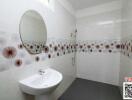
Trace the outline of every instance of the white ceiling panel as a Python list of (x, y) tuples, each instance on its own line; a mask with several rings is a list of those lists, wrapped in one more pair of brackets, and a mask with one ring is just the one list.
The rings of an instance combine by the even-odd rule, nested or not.
[(68, 0), (73, 6), (75, 9), (76, 10), (78, 10), (90, 7), (98, 5), (109, 2), (115, 1), (117, 0)]

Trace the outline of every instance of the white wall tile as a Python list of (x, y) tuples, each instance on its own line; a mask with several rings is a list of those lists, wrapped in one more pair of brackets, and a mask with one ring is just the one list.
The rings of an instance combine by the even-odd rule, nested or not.
[[(78, 29), (77, 40), (84, 41), (103, 41), (116, 40), (120, 40), (121, 30), (121, 3), (117, 2), (113, 2), (108, 4), (103, 4), (100, 6), (98, 6), (90, 8), (83, 10), (79, 10), (81, 11), (77, 12), (77, 27)], [(119, 74), (120, 58), (119, 53), (110, 53), (112, 54), (106, 53), (96, 53), (98, 52), (93, 53), (89, 53), (85, 52), (87, 53), (78, 53), (77, 56), (77, 76), (83, 78), (96, 81), (102, 82), (110, 84), (118, 85), (119, 78)], [(116, 9), (110, 8), (114, 6), (114, 8)], [(115, 5), (119, 5), (118, 6), (117, 8)], [(83, 14), (79, 16), (78, 14)], [(110, 4), (112, 6), (110, 7), (109, 6)]]

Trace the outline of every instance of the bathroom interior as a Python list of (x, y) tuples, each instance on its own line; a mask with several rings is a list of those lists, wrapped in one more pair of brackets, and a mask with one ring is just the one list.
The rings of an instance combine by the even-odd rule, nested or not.
[[(132, 99), (132, 92), (129, 86), (132, 86), (132, 34), (132, 11), (132, 0), (1, 0), (0, 5), (0, 75), (0, 100), (119, 100)], [(130, 84), (128, 87), (127, 83)]]

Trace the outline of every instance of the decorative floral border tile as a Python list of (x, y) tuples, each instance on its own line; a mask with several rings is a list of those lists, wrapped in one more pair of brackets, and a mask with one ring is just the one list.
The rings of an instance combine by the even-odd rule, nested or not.
[(130, 58), (132, 58), (132, 39), (130, 37), (132, 36), (125, 38), (124, 37), (121, 41), (121, 54), (122, 54)]
[(15, 34), (11, 33), (0, 32), (0, 72), (8, 69), (14, 67), (20, 67), (26, 65), (28, 65), (34, 62), (44, 61), (48, 59), (55, 58), (65, 55), (77, 52), (90, 53), (96, 53), (94, 52), (103, 53), (116, 53), (121, 51), (123, 52), (121, 48), (120, 41), (118, 40), (114, 40), (92, 41), (77, 41), (77, 43), (76, 44), (74, 40), (67, 39), (49, 38), (47, 39), (47, 43), (44, 47), (41, 54), (36, 55), (32, 55), (27, 52), (22, 43), (20, 38), (19, 33)]
[(118, 40), (104, 40), (102, 41), (78, 41), (76, 45), (77, 52), (92, 53), (98, 52), (101, 53), (116, 53), (121, 51), (120, 41)]
[(62, 39), (48, 38), (47, 41), (48, 39), (46, 46), (44, 46), (44, 47), (41, 54), (33, 55), (29, 54), (24, 47), (21, 41), (19, 34), (10, 33), (0, 32), (0, 62), (0, 72), (8, 69), (12, 67), (13, 66), (18, 67), (31, 64), (31, 63), (36, 62), (43, 61), (49, 59), (54, 58), (68, 54), (75, 52), (75, 44), (73, 40)]

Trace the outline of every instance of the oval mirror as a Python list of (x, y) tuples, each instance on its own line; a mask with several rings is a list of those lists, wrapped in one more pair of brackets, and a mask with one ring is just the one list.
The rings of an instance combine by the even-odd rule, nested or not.
[(42, 17), (38, 12), (34, 11), (30, 11), (32, 10), (25, 12), (21, 19), (19, 28), (20, 32), (21, 39), (23, 44), (27, 51), (31, 54), (38, 54), (42, 52), (42, 50), (46, 43), (47, 37), (47, 31), (45, 23)]

